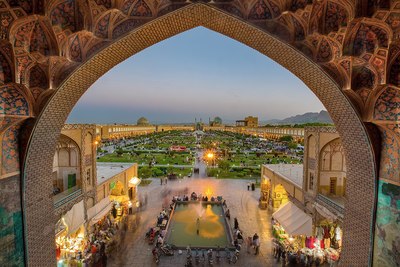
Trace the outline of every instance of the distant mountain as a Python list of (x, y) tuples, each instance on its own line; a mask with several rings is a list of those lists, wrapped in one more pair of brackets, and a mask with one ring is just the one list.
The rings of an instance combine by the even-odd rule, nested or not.
[(295, 124), (316, 123), (332, 123), (333, 125), (333, 122), (329, 115), (327, 111), (323, 110), (320, 112), (309, 112), (301, 115), (297, 115), (280, 120), (275, 119), (269, 120), (262, 122), (262, 124)]

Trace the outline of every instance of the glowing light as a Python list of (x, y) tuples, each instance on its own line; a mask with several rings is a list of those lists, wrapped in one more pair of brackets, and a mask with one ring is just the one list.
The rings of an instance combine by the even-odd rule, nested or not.
[(95, 145), (99, 145), (97, 144), (100, 142), (96, 141), (94, 143)]
[(211, 188), (208, 187), (205, 193), (205, 194), (209, 199), (213, 193), (211, 189)]
[(129, 186), (133, 187), (139, 185), (141, 181), (142, 180), (137, 177), (132, 177), (129, 181)]
[(214, 154), (210, 152), (207, 154), (207, 158), (211, 159), (214, 158)]

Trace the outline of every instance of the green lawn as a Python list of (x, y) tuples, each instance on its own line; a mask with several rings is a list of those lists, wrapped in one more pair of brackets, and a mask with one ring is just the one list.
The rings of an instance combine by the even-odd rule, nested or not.
[(129, 153), (123, 153), (122, 155), (118, 155), (115, 153), (106, 155), (96, 160), (99, 162), (134, 162), (140, 165), (147, 165), (155, 159), (155, 164), (168, 165), (194, 165), (194, 158), (190, 154), (186, 153), (173, 153), (173, 156), (166, 153), (150, 153), (134, 154), (133, 156)]

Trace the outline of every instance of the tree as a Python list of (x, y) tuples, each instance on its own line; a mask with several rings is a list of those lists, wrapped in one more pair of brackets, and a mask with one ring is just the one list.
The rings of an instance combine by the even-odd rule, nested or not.
[(293, 140), (293, 136), (289, 135), (286, 135), (279, 138), (280, 143), (281, 142), (292, 142)]
[(148, 178), (152, 176), (152, 169), (148, 167), (140, 167), (139, 170), (139, 177), (144, 178)]
[(224, 170), (228, 170), (230, 168), (230, 164), (229, 161), (225, 160), (220, 160), (218, 164), (219, 168), (220, 168)]
[(290, 142), (288, 145), (289, 148), (292, 149), (296, 149), (297, 147), (297, 143), (293, 142)]
[(124, 152), (122, 148), (118, 148), (116, 151), (118, 157), (122, 156)]

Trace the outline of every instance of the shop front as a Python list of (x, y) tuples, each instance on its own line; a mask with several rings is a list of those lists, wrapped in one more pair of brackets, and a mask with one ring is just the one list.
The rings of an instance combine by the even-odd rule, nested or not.
[(84, 203), (81, 201), (73, 206), (71, 210), (66, 213), (58, 222), (56, 225), (56, 234), (55, 238), (56, 240), (56, 246), (57, 266), (61, 267), (68, 266), (82, 266), (85, 261), (85, 251), (88, 245), (85, 236), (86, 236), (85, 225), (84, 227), (85, 222)]
[[(284, 254), (287, 256), (290, 263), (295, 263), (300, 262), (305, 264), (313, 262), (321, 264), (325, 262), (332, 264), (336, 263), (339, 259), (340, 253), (340, 248), (338, 240), (342, 240), (342, 235), (340, 226), (332, 224), (327, 221), (320, 221), (317, 227), (313, 228), (313, 220), (311, 216), (305, 213), (294, 204), (289, 201), (272, 215), (273, 219), (274, 253), (274, 257), (280, 257)], [(338, 234), (336, 236), (336, 230)]]

